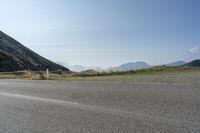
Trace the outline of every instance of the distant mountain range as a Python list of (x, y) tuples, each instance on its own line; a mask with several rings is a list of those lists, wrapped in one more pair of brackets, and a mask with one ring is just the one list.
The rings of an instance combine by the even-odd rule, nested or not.
[(68, 68), (72, 71), (79, 72), (84, 71), (90, 69), (90, 68), (79, 65), (75, 65), (73, 66), (68, 66)]
[(52, 71), (61, 70), (65, 71), (69, 71), (70, 70), (66, 68), (53, 62), (48, 60), (41, 56), (24, 46), (20, 43), (4, 33), (0, 31), (0, 71), (3, 72), (8, 71), (12, 71), (29, 70), (27, 69), (34, 71), (42, 71), (46, 69), (46, 66), (49, 66), (49, 69)]
[[(137, 62), (135, 63), (128, 63), (120, 65), (121, 66), (111, 68), (111, 70), (118, 71), (124, 71), (135, 70), (147, 68), (153, 67), (155, 67), (144, 62)], [(188, 63), (184, 61), (178, 61), (163, 65), (163, 66), (176, 67), (200, 67), (200, 59), (196, 60), (195, 60)]]
[[(154, 66), (153, 66), (141, 61), (137, 61), (139, 62), (132, 62), (126, 63), (116, 67), (112, 67), (108, 69), (110, 70), (115, 71), (124, 71), (135, 70), (148, 68), (152, 67), (156, 67)], [(181, 67), (185, 66), (192, 67), (200, 67), (200, 60), (196, 60), (188, 63), (184, 61), (178, 61), (162, 65), (161, 66), (177, 67), (179, 66)], [(76, 66), (72, 66), (68, 67), (73, 71), (80, 72), (89, 70), (93, 70), (98, 71), (94, 68), (90, 67), (86, 67), (79, 65), (74, 65)]]
[[(134, 63), (128, 63), (120, 65), (121, 66), (113, 67), (109, 68), (109, 70), (118, 71), (124, 71), (135, 70), (139, 69), (148, 68), (152, 66), (147, 64), (148, 63), (142, 62), (136, 62)], [(80, 65), (76, 65), (74, 66), (68, 66), (69, 69), (76, 72), (80, 72), (89, 70), (102, 71), (107, 69), (103, 69), (92, 67), (85, 67)]]
[(147, 64), (147, 63), (139, 61), (139, 62), (132, 63), (132, 62), (120, 65), (121, 66), (111, 68), (111, 70), (116, 71), (125, 71), (134, 70), (148, 68), (152, 66)]

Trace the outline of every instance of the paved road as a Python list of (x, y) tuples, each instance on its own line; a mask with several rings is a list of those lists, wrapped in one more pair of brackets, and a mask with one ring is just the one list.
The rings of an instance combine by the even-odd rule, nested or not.
[(0, 133), (200, 133), (200, 84), (187, 85), (175, 84), (174, 85), (164, 84), (122, 83), (78, 81), (29, 81), (7, 80), (0, 80)]

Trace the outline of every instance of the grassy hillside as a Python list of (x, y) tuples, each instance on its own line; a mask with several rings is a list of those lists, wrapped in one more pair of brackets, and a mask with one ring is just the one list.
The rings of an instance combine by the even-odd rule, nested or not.
[(195, 67), (200, 67), (200, 60), (195, 60), (193, 61), (192, 61), (182, 66)]
[(2, 72), (9, 71), (14, 71), (27, 70), (38, 71), (45, 70), (47, 65), (48, 65), (50, 70), (54, 71), (59, 70), (68, 71), (70, 70), (66, 68), (51, 61), (50, 61), (39, 55), (23, 45), (19, 42), (2, 32), (0, 30), (0, 71), (4, 71)]

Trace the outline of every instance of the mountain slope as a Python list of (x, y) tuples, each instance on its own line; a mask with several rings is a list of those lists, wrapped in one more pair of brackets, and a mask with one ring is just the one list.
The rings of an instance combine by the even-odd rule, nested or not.
[(175, 66), (173, 67), (177, 66), (180, 66), (186, 64), (186, 62), (182, 61), (175, 61), (177, 62), (173, 62), (165, 65), (166, 66)]
[(151, 66), (144, 62), (136, 62), (134, 63), (129, 63), (123, 64), (117, 67), (112, 68), (112, 70), (117, 71), (125, 71), (134, 70), (146, 68), (152, 67)]
[(185, 64), (182, 66), (195, 67), (200, 67), (200, 59), (196, 60), (195, 60)]
[(52, 71), (61, 70), (65, 71), (69, 71), (69, 69), (50, 61), (44, 58), (31, 50), (24, 46), (20, 43), (4, 33), (0, 31), (0, 71), (14, 71), (25, 70), (29, 69), (33, 71), (40, 71), (45, 70), (47, 65), (48, 65), (50, 70)]

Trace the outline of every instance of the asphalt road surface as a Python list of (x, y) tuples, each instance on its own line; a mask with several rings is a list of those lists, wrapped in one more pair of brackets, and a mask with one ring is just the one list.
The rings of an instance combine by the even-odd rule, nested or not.
[(140, 83), (119, 83), (88, 81), (31, 81), (9, 80), (0, 80), (0, 133), (200, 133), (200, 84), (187, 84), (183, 85), (179, 84), (162, 84)]

